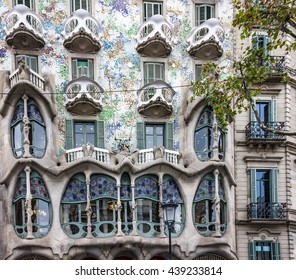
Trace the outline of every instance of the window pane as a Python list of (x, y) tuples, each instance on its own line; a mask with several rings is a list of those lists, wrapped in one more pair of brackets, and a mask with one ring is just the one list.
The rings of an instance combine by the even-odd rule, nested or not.
[(83, 134), (75, 134), (75, 146), (77, 147), (81, 147), (84, 143), (84, 139)]
[(13, 145), (14, 149), (18, 149), (22, 148), (23, 144), (23, 140), (22, 127), (22, 123), (18, 123), (13, 129), (12, 134), (13, 132)]
[(146, 126), (146, 135), (153, 135), (153, 127), (151, 126)]
[(154, 145), (153, 136), (154, 135), (150, 136), (146, 135), (146, 149), (154, 148), (153, 147)]
[(81, 124), (75, 124), (75, 132), (82, 133), (83, 133), (83, 125)]
[(43, 225), (49, 225), (49, 208), (48, 203), (42, 200), (39, 200), (38, 214), (37, 218), (38, 222), (38, 224)]
[(163, 136), (160, 136), (160, 135), (156, 137), (156, 145), (157, 147), (162, 146), (164, 146), (163, 140)]
[(156, 129), (156, 134), (159, 135), (163, 135), (163, 127), (161, 126), (157, 126)]
[(93, 145), (95, 145), (95, 138), (94, 134), (87, 134), (86, 137), (86, 143), (85, 144), (89, 143)]
[(24, 200), (19, 200), (15, 205), (15, 224), (19, 226), (21, 226), (26, 222), (23, 220), (23, 216), (25, 209), (23, 209), (23, 203), (22, 201)]
[(33, 135), (33, 145), (37, 148), (41, 149), (45, 149), (46, 144), (46, 140), (45, 131), (44, 127), (42, 126), (38, 123), (34, 122), (33, 125), (33, 130), (34, 128)]
[(94, 124), (86, 124), (86, 133), (93, 133), (94, 135)]

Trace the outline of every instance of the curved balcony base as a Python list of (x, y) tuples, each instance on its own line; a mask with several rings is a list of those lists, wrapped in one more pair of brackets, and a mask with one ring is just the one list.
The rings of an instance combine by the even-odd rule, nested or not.
[(211, 41), (204, 42), (192, 48), (188, 51), (190, 55), (197, 59), (213, 59), (221, 57), (223, 53), (223, 49), (214, 41), (210, 40)]
[(169, 115), (173, 112), (173, 108), (172, 106), (167, 104), (162, 101), (154, 101), (152, 102), (138, 107), (138, 112), (143, 115), (150, 117), (164, 117)]
[(23, 27), (18, 27), (20, 28), (15, 29), (12, 33), (7, 36), (6, 39), (7, 44), (15, 48), (20, 49), (28, 49), (39, 50), (43, 48), (45, 44), (45, 41), (40, 37), (34, 33), (27, 29)]
[(90, 100), (86, 97), (83, 97), (78, 99), (67, 103), (66, 105), (66, 109), (70, 112), (74, 114), (83, 115), (95, 115), (101, 112), (102, 110), (102, 105), (99, 103), (94, 102)]
[(69, 38), (65, 40), (63, 44), (65, 48), (72, 52), (85, 53), (94, 53), (98, 52), (101, 48), (101, 47), (100, 43), (84, 32), (80, 32), (77, 34), (75, 34)]
[(171, 53), (172, 49), (172, 47), (163, 39), (156, 35), (145, 42), (142, 43), (138, 45), (136, 49), (138, 53), (145, 56), (156, 57), (166, 57)]

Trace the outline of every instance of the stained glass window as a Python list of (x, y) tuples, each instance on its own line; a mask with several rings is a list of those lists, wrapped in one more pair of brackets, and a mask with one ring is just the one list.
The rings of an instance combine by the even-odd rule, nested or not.
[[(31, 204), (32, 215), (31, 218), (33, 229), (33, 234), (36, 238), (40, 238), (45, 236), (48, 232), (50, 228), (52, 219), (51, 201), (47, 190), (44, 182), (38, 172), (34, 171), (31, 171), (30, 178)], [(18, 178), (13, 200), (14, 210), (14, 227), (17, 235), (21, 238), (27, 238), (27, 225), (26, 202), (26, 195), (27, 191), (26, 178), (26, 172), (21, 172)]]

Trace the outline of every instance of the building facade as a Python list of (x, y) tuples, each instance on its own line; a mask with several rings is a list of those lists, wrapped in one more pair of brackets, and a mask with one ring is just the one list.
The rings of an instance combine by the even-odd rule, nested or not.
[[(168, 231), (163, 218), (163, 204), (173, 200), (177, 204), (175, 224), (172, 234), (172, 251), (175, 259), (241, 260), (248, 259), (295, 259), (296, 253), (296, 146), (294, 137), (282, 137), (262, 131), (258, 126), (251, 112), (242, 113), (231, 122), (226, 130), (221, 129), (212, 111), (203, 98), (192, 98), (191, 82), (201, 77), (201, 65), (210, 61), (227, 65), (228, 61), (241, 55), (241, 44), (250, 45), (252, 40), (240, 41), (239, 34), (231, 25), (234, 12), (231, 1), (201, 0), (157, 1), (89, 1), (6, 0), (0, 2), (0, 151), (3, 162), (0, 173), (0, 259), (96, 259), (100, 260), (125, 259), (166, 259), (168, 250)], [(292, 53), (287, 55), (280, 51), (270, 54), (276, 58), (275, 78), (267, 82), (255, 103), (263, 121), (280, 129), (295, 129), (295, 85), (292, 80), (284, 84), (277, 74), (283, 70), (283, 65), (293, 68), (296, 62)], [(258, 48), (266, 47), (267, 38), (264, 32), (256, 32)]]

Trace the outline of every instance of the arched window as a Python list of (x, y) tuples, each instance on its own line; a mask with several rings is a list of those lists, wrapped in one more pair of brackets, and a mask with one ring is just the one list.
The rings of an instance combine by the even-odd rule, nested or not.
[(162, 190), (162, 195), (163, 203), (166, 203), (172, 200), (174, 202), (178, 204), (178, 206), (176, 209), (175, 219), (175, 223), (174, 228), (172, 232), (172, 236), (175, 237), (177, 236), (183, 231), (185, 222), (184, 205), (184, 203), (179, 190), (178, 186), (173, 178), (169, 175), (164, 175), (163, 179)]
[(158, 178), (153, 175), (147, 175), (136, 179), (135, 184), (135, 198), (137, 206), (137, 229), (140, 235), (147, 237), (151, 237), (156, 236), (160, 233), (160, 227), (159, 206), (160, 208), (159, 193)]
[[(52, 217), (51, 202), (45, 185), (41, 177), (38, 172), (34, 171), (30, 171), (30, 186), (27, 185), (26, 174), (25, 172), (21, 172), (18, 178), (14, 196), (13, 200), (14, 218), (14, 227), (17, 235), (21, 238), (26, 238), (28, 234), (28, 224), (27, 213), (31, 212), (32, 233), (35, 238), (41, 238), (45, 236), (49, 231), (51, 225)], [(30, 203), (28, 203), (28, 199), (27, 192), (31, 193)], [(30, 209), (28, 209), (28, 205), (32, 205)]]
[[(28, 139), (30, 147), (30, 153), (33, 157), (38, 158), (42, 158), (44, 155), (46, 147), (46, 133), (45, 124), (40, 112), (33, 99), (29, 99), (24, 102), (24, 100), (20, 99), (17, 104), (14, 113), (11, 124), (11, 135), (13, 152), (15, 157), (18, 158), (22, 157), (24, 154), (24, 148), (25, 132), (24, 130), (25, 122), (27, 122), (29, 128), (28, 133)], [(25, 115), (26, 109), (27, 111), (27, 115)]]
[[(213, 145), (214, 141), (213, 136), (213, 125), (214, 117), (212, 109), (208, 105), (202, 112), (198, 120), (195, 131), (194, 142), (194, 148), (196, 153), (199, 160), (203, 161), (207, 161), (213, 157)], [(218, 127), (218, 155), (221, 160), (224, 155), (224, 134), (220, 127)]]
[(87, 194), (85, 179), (85, 174), (80, 173), (73, 176), (68, 183), (64, 194), (62, 198), (61, 205), (61, 221), (62, 227), (65, 233), (69, 236), (74, 238), (78, 238), (86, 236), (87, 232), (87, 216), (86, 214)]
[(114, 236), (117, 232), (117, 187), (115, 179), (106, 175), (97, 174), (99, 175), (92, 175), (90, 185), (92, 214), (91, 219), (92, 226), (94, 226), (93, 233), (94, 236)]
[[(219, 220), (218, 218), (220, 228), (219, 230), (221, 234), (224, 234), (226, 230), (226, 212), (227, 212), (225, 196), (221, 177), (219, 174), (218, 184), (219, 200), (215, 196), (215, 178), (214, 174), (208, 174), (203, 177), (201, 182), (198, 187), (197, 191), (194, 197), (193, 206), (193, 218), (195, 227), (200, 234), (204, 236), (210, 236), (216, 232), (217, 215), (220, 211)], [(218, 208), (216, 204), (220, 204)], [(219, 210), (216, 209), (219, 208)]]
[(99, 174), (91, 175), (89, 188), (90, 195), (88, 199), (87, 194), (87, 185), (85, 181), (85, 174), (79, 173), (72, 177), (68, 183), (61, 202), (61, 223), (63, 229), (67, 235), (73, 238), (79, 238), (87, 236), (88, 210), (87, 208), (88, 202), (91, 207), (90, 221), (92, 226), (91, 231), (93, 236), (110, 236), (115, 235), (117, 231), (116, 227), (117, 215), (117, 191), (116, 180), (108, 176)]
[(132, 205), (131, 181), (129, 176), (128, 173), (124, 173), (121, 178), (120, 195), (122, 209), (121, 211), (122, 231), (126, 234), (130, 234), (128, 233), (132, 231), (132, 222), (133, 218)]

